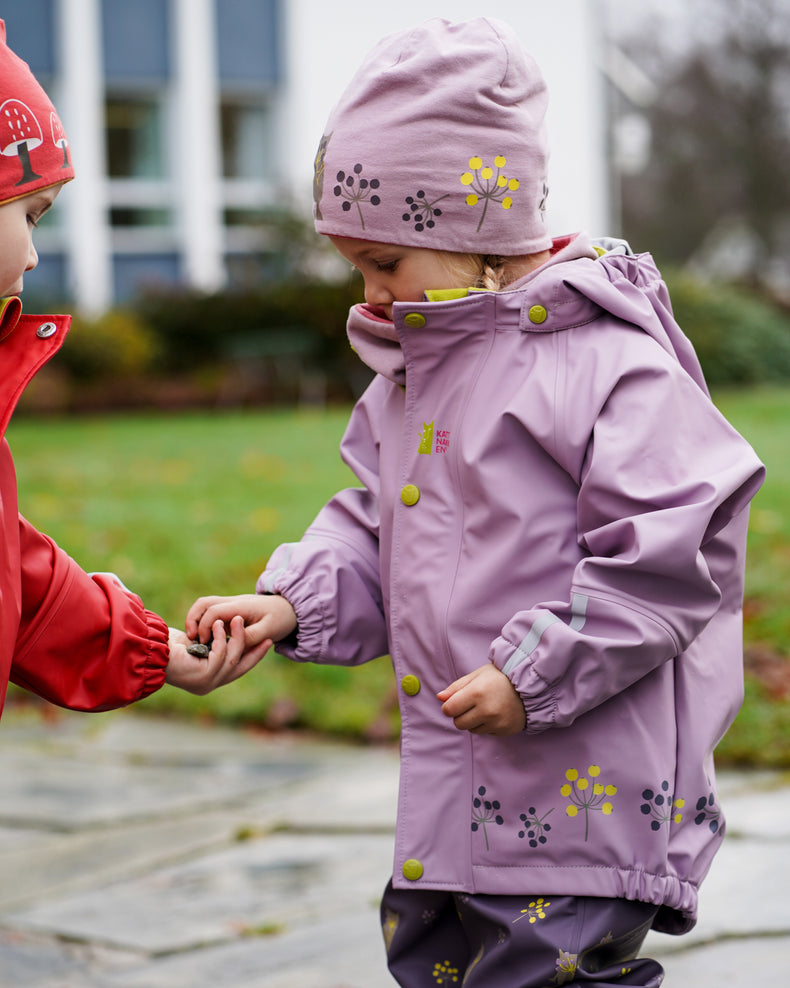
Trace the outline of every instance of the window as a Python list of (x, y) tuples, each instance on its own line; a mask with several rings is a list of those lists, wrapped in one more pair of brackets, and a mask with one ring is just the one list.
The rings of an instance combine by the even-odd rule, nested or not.
[(127, 85), (136, 81), (163, 83), (170, 77), (170, 32), (169, 5), (167, 0), (102, 0), (102, 46), (106, 77), (112, 85)]
[(116, 255), (113, 259), (114, 294), (119, 301), (126, 301), (147, 289), (160, 288), (177, 283), (181, 279), (180, 260), (176, 253), (161, 252), (159, 253), (151, 252), (147, 254), (133, 255)]
[(221, 132), (223, 171), (224, 178), (261, 180), (266, 170), (267, 151), (271, 142), (271, 124), (269, 114), (264, 105), (232, 100), (226, 97), (221, 104)]
[(38, 246), (39, 262), (35, 269), (26, 273), (24, 279), (25, 295), (25, 311), (51, 310), (53, 306), (60, 306), (68, 295), (65, 255), (61, 252), (46, 252)]
[(159, 179), (165, 174), (161, 119), (162, 115), (158, 100), (141, 96), (108, 98), (105, 107), (107, 154), (107, 172), (110, 178)]
[(250, 87), (271, 86), (277, 85), (281, 79), (280, 54), (280, 32), (281, 16), (279, 0), (215, 0), (219, 76), (223, 83)]
[(164, 208), (154, 208), (127, 206), (115, 206), (110, 209), (110, 223), (115, 228), (120, 227), (124, 228), (137, 227), (168, 227), (171, 221), (170, 211)]
[(25, 3), (6, 3), (0, 15), (5, 22), (7, 39), (11, 49), (26, 61), (37, 78), (47, 88), (56, 71), (54, 15), (53, 0), (25, 0)]

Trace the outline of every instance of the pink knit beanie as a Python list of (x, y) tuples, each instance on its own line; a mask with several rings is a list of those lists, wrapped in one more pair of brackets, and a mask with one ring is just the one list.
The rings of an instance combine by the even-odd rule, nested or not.
[(544, 219), (548, 155), (544, 119), (548, 96), (543, 76), (508, 25), (485, 17), (455, 24), (437, 17), (411, 30), (385, 37), (368, 55), (330, 116), (316, 156), (314, 187), (314, 219), (318, 233), (410, 246), (471, 253), (513, 255), (537, 252), (551, 246)]
[(5, 23), (0, 19), (0, 204), (6, 203), (73, 178), (74, 170), (70, 160), (68, 140), (55, 108), (25, 62), (8, 47), (5, 41)]

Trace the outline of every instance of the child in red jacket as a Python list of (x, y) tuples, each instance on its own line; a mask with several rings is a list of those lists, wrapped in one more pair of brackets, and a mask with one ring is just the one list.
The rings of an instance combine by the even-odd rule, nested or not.
[(36, 266), (38, 259), (31, 232), (53, 203), (64, 183), (75, 177), (67, 139), (55, 109), (29, 69), (5, 44), (5, 25), (0, 20), (0, 359), (3, 369), (0, 378), (0, 530), (2, 537), (0, 572), (0, 712), (9, 680), (55, 703), (80, 710), (101, 710), (122, 706), (151, 694), (166, 681), (200, 695), (236, 678), (252, 667), (266, 649), (244, 655), (244, 630), (241, 618), (227, 640), (222, 622), (218, 622), (208, 658), (195, 657), (186, 651), (190, 643), (183, 633), (170, 628), (111, 574), (86, 574), (68, 555), (18, 514), (15, 470), (4, 432), (21, 392), (40, 367), (61, 347), (71, 317), (22, 315), (20, 299), (24, 273)]

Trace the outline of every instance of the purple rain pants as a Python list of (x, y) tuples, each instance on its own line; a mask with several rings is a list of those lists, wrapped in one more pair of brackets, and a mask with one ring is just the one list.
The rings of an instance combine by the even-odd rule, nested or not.
[(650, 959), (635, 959), (659, 907), (642, 902), (596, 897), (470, 895), (430, 890), (396, 890), (390, 881), (381, 902), (381, 919), (390, 972), (402, 988), (543, 988), (566, 985), (606, 988), (613, 986), (637, 986), (659, 988), (665, 975), (660, 964)]

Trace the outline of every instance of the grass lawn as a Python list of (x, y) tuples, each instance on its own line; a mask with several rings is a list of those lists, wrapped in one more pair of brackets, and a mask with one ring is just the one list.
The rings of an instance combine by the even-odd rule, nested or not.
[(790, 389), (771, 388), (716, 394), (716, 403), (732, 423), (751, 443), (767, 468), (766, 482), (752, 503), (747, 561), (745, 615), (746, 700), (735, 723), (718, 748), (718, 760), (790, 768), (790, 456)]
[[(186, 609), (199, 594), (249, 592), (275, 545), (298, 538), (328, 496), (353, 480), (336, 452), (349, 411), (345, 408), (317, 411), (292, 410), (72, 419), (68, 420), (21, 418), (11, 424), (8, 436), (17, 461), (21, 510), (89, 570), (113, 570), (170, 623), (181, 627)], [(790, 708), (783, 687), (790, 669), (790, 611), (785, 600), (790, 582), (790, 481), (790, 391), (770, 390), (717, 394), (717, 403), (769, 466), (769, 478), (753, 505), (747, 585), (748, 702), (719, 752), (727, 760), (790, 766)], [(398, 731), (393, 676), (387, 659), (351, 670), (294, 664), (270, 655), (251, 674), (205, 698), (196, 698), (167, 687), (138, 708), (271, 726), (285, 724), (354, 737), (388, 737)]]
[[(298, 540), (327, 497), (355, 480), (340, 459), (337, 448), (350, 411), (348, 407), (321, 411), (279, 411), (62, 419), (19, 419), (7, 433), (16, 460), (21, 511), (89, 570), (115, 572), (170, 624), (181, 628), (187, 608), (199, 595), (251, 592), (272, 550), (283, 541)], [(286, 724), (353, 736), (397, 732), (390, 663), (385, 659), (354, 670), (295, 664), (272, 653), (250, 675), (206, 697), (197, 698), (169, 686), (137, 706), (148, 711), (173, 711), (238, 723)]]

